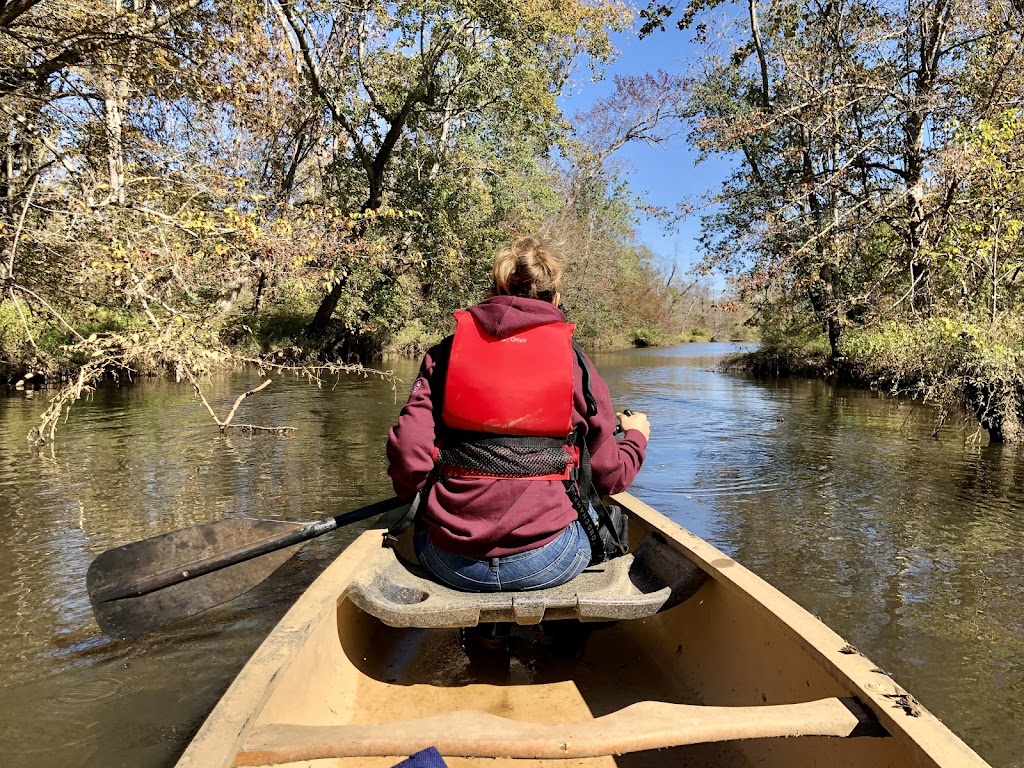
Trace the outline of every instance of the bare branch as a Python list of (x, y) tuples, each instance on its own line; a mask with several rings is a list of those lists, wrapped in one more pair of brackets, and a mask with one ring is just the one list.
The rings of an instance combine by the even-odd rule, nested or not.
[(238, 408), (245, 399), (264, 389), (272, 383), (272, 379), (266, 379), (260, 386), (245, 392), (236, 399), (232, 408), (227, 417), (220, 425), (222, 429), (227, 428), (233, 419)]
[(5, 0), (0, 6), (0, 27), (9, 27), (11, 23), (41, 1), (42, 0)]
[(352, 140), (354, 150), (368, 173), (371, 172), (373, 160), (363, 143), (361, 135), (340, 110), (324, 82), (320, 68), (314, 57), (312, 47), (303, 30), (301, 30), (291, 5), (283, 0), (274, 0), (273, 5), (288, 34), (289, 43), (305, 64), (305, 68), (301, 73), (331, 113), (332, 119), (342, 127)]
[(31, 296), (43, 304), (58, 320), (64, 326), (76, 337), (80, 340), (85, 341), (84, 337), (68, 323), (60, 313), (48, 302), (36, 293), (25, 287), (19, 284), (14, 284), (12, 287), (12, 296), (14, 288)]
[(33, 348), (38, 352), (38, 348), (31, 333), (27, 320), (16, 295), (12, 287), (9, 293), (12, 300), (16, 308), (23, 325), (27, 337)]
[(12, 243), (7, 268), (7, 277), (13, 280), (16, 252), (24, 227), (27, 212), (31, 204), (31, 200), (38, 184), (39, 176), (35, 175), (33, 178), (32, 183), (26, 195)]
[(187, 366), (182, 365), (181, 370), (190, 381), (203, 404), (211, 415), (222, 433), (229, 429), (238, 429), (249, 432), (268, 432), (282, 435), (296, 430), (294, 427), (269, 427), (249, 424), (243, 425), (235, 425), (231, 423), (239, 407), (244, 400), (267, 387), (272, 383), (272, 379), (268, 379), (256, 388), (249, 390), (238, 396), (226, 418), (222, 420), (218, 417), (202, 391), (197, 379)]

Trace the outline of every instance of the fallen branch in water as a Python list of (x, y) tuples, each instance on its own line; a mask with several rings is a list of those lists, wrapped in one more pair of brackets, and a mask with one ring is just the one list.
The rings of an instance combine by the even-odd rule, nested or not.
[[(40, 418), (39, 427), (31, 429), (27, 438), (31, 446), (40, 447), (48, 443), (52, 445), (56, 429), (62, 417), (66, 423), (70, 413), (71, 405), (85, 394), (93, 392), (98, 382), (103, 376), (105, 371), (116, 362), (116, 357), (98, 354), (94, 358), (81, 365), (76, 378), (60, 388), (51, 400), (49, 406)], [(129, 375), (134, 371), (126, 365), (121, 365), (120, 371)]]
[(78, 400), (84, 392), (93, 391), (92, 380), (97, 374), (84, 364), (79, 370), (76, 380), (62, 388), (58, 392), (51, 400), (50, 405), (40, 418), (40, 426), (29, 431), (28, 440), (32, 446), (44, 446), (48, 441), (52, 443), (57, 425), (65, 408), (70, 409), (70, 404)]
[(271, 383), (270, 379), (239, 396), (224, 419), (220, 418), (207, 400), (198, 379), (216, 369), (254, 365), (262, 376), (271, 371), (303, 378), (319, 387), (336, 387), (344, 374), (379, 379), (390, 384), (393, 393), (397, 397), (396, 379), (393, 372), (366, 368), (359, 364), (325, 363), (310, 363), (284, 358), (284, 352), (275, 353), (280, 361), (239, 356), (220, 346), (213, 334), (200, 333), (201, 328), (183, 332), (183, 323), (177, 321), (149, 328), (138, 328), (127, 331), (92, 334), (86, 339), (75, 331), (76, 341), (63, 348), (68, 356), (80, 359), (75, 376), (57, 389), (37, 427), (31, 430), (28, 439), (33, 448), (52, 444), (58, 424), (67, 420), (73, 403), (94, 391), (97, 385), (106, 378), (133, 380), (138, 377), (167, 373), (176, 381), (191, 383), (203, 404), (214, 419), (221, 434), (232, 428), (247, 433), (266, 432), (286, 436), (296, 431), (295, 427), (232, 423), (242, 402)]
[(364, 378), (376, 377), (391, 384), (393, 392), (397, 393), (397, 385), (398, 381), (392, 371), (384, 371), (368, 368), (358, 363), (352, 364), (327, 362), (314, 364), (294, 363), (278, 363), (266, 357), (262, 358), (240, 357), (241, 361), (255, 365), (261, 374), (269, 370), (276, 371), (280, 373), (291, 373), (297, 377), (302, 377), (322, 388), (326, 382), (325, 378), (329, 375), (334, 377), (333, 387), (337, 386), (341, 379), (342, 374), (362, 376)]
[(272, 383), (271, 378), (264, 381), (260, 386), (245, 392), (236, 399), (227, 417), (222, 422), (205, 397), (194, 375), (186, 367), (181, 370), (191, 382), (202, 402), (218, 425), (222, 433), (229, 429), (239, 429), (246, 433), (265, 432), (280, 435), (285, 435), (295, 431), (295, 427), (280, 426), (272, 427), (248, 424), (236, 425), (231, 423), (241, 403), (248, 397), (264, 389)]

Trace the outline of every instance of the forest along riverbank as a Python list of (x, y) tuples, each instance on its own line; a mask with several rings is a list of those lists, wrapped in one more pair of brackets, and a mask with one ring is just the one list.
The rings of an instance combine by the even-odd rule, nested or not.
[[(1021, 766), (1024, 729), (1014, 714), (1024, 705), (1024, 674), (1018, 658), (1023, 626), (1024, 456), (1005, 446), (965, 446), (961, 428), (949, 427), (933, 440), (935, 411), (820, 382), (794, 381), (764, 384), (714, 371), (716, 361), (734, 346), (710, 344), (593, 355), (619, 406), (649, 413), (654, 431), (646, 465), (633, 489), (638, 496), (726, 551), (808, 608), (876, 661), (996, 767)], [(78, 407), (58, 434), (54, 459), (33, 458), (24, 441), (43, 404), (20, 396), (0, 398), (0, 610), (10, 630), (0, 638), (0, 657), (9, 673), (0, 688), (3, 737), (16, 764), (40, 767), (168, 766), (175, 759), (241, 666), (307, 583), (360, 531), (348, 529), (314, 541), (267, 583), (241, 599), (171, 628), (128, 642), (105, 639), (92, 621), (83, 578), (90, 559), (109, 547), (200, 522), (239, 514), (302, 520), (331, 515), (391, 495), (382, 444), (415, 376), (417, 360), (393, 366), (402, 381), (395, 393), (386, 382), (349, 378), (322, 389), (282, 376), (243, 405), (239, 419), (297, 427), (294, 438), (222, 436), (188, 388), (155, 381), (124, 389), (104, 389)], [(220, 413), (259, 378), (237, 373), (211, 382), (212, 404)]]

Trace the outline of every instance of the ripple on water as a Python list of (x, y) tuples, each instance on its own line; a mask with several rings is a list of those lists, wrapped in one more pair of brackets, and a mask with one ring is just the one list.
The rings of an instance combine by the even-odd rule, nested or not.
[[(106, 728), (104, 723), (106, 710), (140, 691), (140, 683), (125, 676), (124, 671), (101, 667), (79, 672), (73, 676), (59, 673), (21, 685), (3, 687), (5, 706), (18, 714), (19, 720), (32, 723), (31, 733), (19, 733), (13, 745), (17, 754), (38, 757), (34, 765), (89, 765), (88, 755), (92, 753)], [(53, 755), (53, 760), (42, 759), (47, 755)]]
[(112, 675), (90, 679), (71, 686), (63, 686), (57, 696), (50, 700), (50, 705), (65, 711), (78, 711), (82, 705), (94, 705), (122, 697), (127, 693), (139, 690), (137, 683), (131, 684), (120, 676)]

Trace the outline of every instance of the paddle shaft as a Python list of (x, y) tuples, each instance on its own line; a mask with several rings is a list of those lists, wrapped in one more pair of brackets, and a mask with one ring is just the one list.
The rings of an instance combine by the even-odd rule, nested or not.
[(145, 595), (185, 581), (301, 543), (333, 531), (341, 527), (379, 515), (401, 506), (403, 502), (396, 497), (391, 498), (326, 520), (314, 522), (283, 534), (255, 543), (144, 577), (96, 595), (95, 602), (106, 602)]

